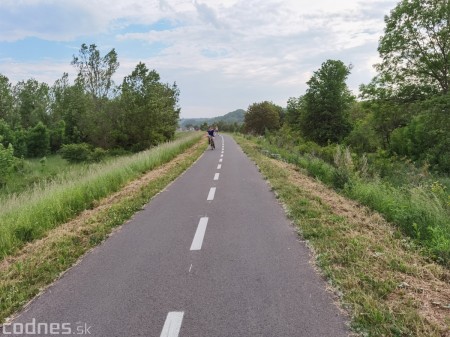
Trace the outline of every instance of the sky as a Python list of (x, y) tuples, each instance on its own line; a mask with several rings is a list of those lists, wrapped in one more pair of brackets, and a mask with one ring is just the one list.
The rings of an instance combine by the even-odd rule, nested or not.
[(356, 96), (359, 85), (369, 83), (376, 73), (372, 66), (379, 61), (377, 47), (385, 26), (384, 19), (397, 4), (397, 0), (143, 0), (0, 0), (0, 73), (8, 78), (12, 84), (32, 78), (51, 85), (66, 72), (73, 82), (77, 72), (70, 62), (78, 53), (82, 44), (96, 44), (103, 56), (114, 48), (118, 55), (120, 66), (114, 77), (115, 83), (120, 84), (125, 76), (129, 75), (140, 61), (150, 69), (154, 69), (160, 74), (162, 82), (171, 84), (176, 82), (180, 90), (181, 118), (214, 117), (266, 100), (285, 107), (289, 98), (302, 96), (307, 88), (307, 82), (326, 60), (340, 60), (353, 67), (346, 83)]

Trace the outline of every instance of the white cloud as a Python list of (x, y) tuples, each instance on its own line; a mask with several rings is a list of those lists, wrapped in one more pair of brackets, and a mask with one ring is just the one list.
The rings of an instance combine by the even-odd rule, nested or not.
[[(103, 48), (101, 35), (114, 34), (108, 38), (108, 44), (146, 45), (159, 44), (165, 46), (153, 56), (132, 59), (130, 53), (124, 61), (119, 53), (120, 74), (127, 75), (138, 62), (142, 61), (162, 74), (167, 74), (166, 81), (179, 83), (182, 94), (182, 108), (189, 114), (212, 109), (215, 103), (228, 104), (230, 110), (241, 107), (243, 101), (248, 100), (247, 106), (252, 103), (251, 99), (261, 98), (281, 102), (291, 96), (298, 96), (304, 93), (305, 83), (326, 59), (340, 59), (347, 64), (352, 63), (354, 67), (350, 80), (352, 89), (369, 80), (374, 74), (372, 66), (377, 56), (376, 46), (384, 26), (383, 17), (396, 4), (396, 0), (350, 0), (346, 1), (322, 0), (157, 0), (150, 1), (134, 0), (72, 0), (68, 1), (52, 0), (2, 0), (0, 6), (0, 40), (11, 41), (33, 35), (48, 40), (71, 41), (81, 36), (97, 37), (96, 44)], [(124, 28), (131, 24), (151, 25), (162, 20), (177, 23), (164, 29), (130, 33)], [(49, 78), (51, 71), (48, 63), (44, 62), (37, 67), (42, 78)], [(55, 66), (53, 81), (69, 68), (68, 59), (65, 66)], [(199, 95), (190, 86), (203, 88), (209, 97)], [(31, 16), (31, 11), (39, 13), (35, 20), (25, 20)], [(24, 73), (20, 69), (14, 68), (5, 73)], [(33, 74), (32, 66), (24, 65), (24, 69)], [(0, 72), (7, 68), (0, 59)], [(201, 110), (203, 100), (206, 108)]]

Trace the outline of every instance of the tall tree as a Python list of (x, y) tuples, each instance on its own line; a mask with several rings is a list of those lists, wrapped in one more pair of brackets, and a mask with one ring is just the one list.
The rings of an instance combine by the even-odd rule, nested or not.
[(28, 153), (27, 153), (29, 157), (40, 157), (44, 156), (48, 154), (50, 150), (50, 134), (48, 128), (40, 121), (36, 126), (30, 129), (28, 133), (27, 146)]
[(88, 93), (95, 99), (101, 99), (111, 96), (114, 84), (112, 77), (118, 68), (119, 64), (116, 52), (114, 48), (102, 57), (96, 45), (92, 43), (89, 47), (85, 44), (82, 45), (78, 56), (73, 56), (72, 64), (78, 69), (78, 74), (77, 81), (81, 83)]
[(53, 99), (52, 104), (52, 115), (55, 120), (53, 126), (59, 129), (61, 126), (60, 120), (64, 120), (64, 141), (68, 143), (78, 143), (87, 141), (88, 134), (90, 133), (90, 126), (92, 122), (89, 117), (89, 113), (87, 113), (93, 109), (93, 103), (91, 98), (88, 93), (85, 92), (83, 87), (78, 83), (71, 85), (69, 82), (67, 72), (61, 78), (57, 80), (51, 90)]
[(20, 123), (22, 127), (27, 128), (33, 127), (41, 122), (48, 126), (50, 118), (50, 103), (49, 86), (45, 83), (40, 83), (34, 79), (28, 79), (30, 80), (18, 82), (14, 87), (14, 91), (17, 107), (20, 117)]
[(14, 101), (13, 97), (12, 86), (7, 77), (0, 74), (0, 119), (4, 119), (6, 121), (11, 125), (18, 124), (20, 119), (14, 118), (13, 103)]
[(448, 93), (450, 82), (450, 2), (446, 0), (402, 0), (385, 19), (386, 25), (384, 35), (380, 41), (378, 49), (382, 62), (376, 66), (380, 74), (377, 79), (379, 86), (385, 86), (391, 89), (393, 94), (409, 100), (421, 99), (437, 92)]
[(270, 131), (275, 130), (280, 128), (280, 113), (282, 112), (282, 108), (278, 106), (271, 102), (265, 101), (260, 103), (255, 103), (249, 106), (245, 115), (244, 126), (244, 130), (247, 132), (263, 135), (266, 129)]
[(144, 63), (139, 63), (130, 75), (124, 78), (122, 86), (121, 105), (124, 113), (121, 125), (122, 134), (120, 135), (122, 144), (124, 147), (135, 150), (140, 150), (167, 140), (173, 137), (178, 124), (179, 112), (178, 101), (179, 91), (175, 83), (171, 86), (160, 83), (160, 75), (154, 70), (149, 70)]
[(345, 82), (351, 70), (351, 66), (345, 66), (343, 62), (338, 60), (328, 60), (322, 64), (320, 69), (314, 73), (312, 77), (307, 83), (309, 87), (304, 97), (305, 111), (301, 124), (302, 133), (308, 138), (320, 144), (325, 145), (330, 141), (337, 142), (341, 140), (350, 132), (351, 128), (347, 118), (347, 114), (351, 103), (354, 99)]

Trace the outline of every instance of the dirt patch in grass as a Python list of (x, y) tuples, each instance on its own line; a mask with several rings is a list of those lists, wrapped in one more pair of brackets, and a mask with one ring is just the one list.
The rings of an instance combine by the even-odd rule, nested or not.
[[(190, 148), (185, 152), (179, 155), (169, 162), (157, 168), (146, 173), (139, 178), (129, 183), (119, 191), (101, 200), (96, 202), (93, 208), (82, 212), (74, 219), (48, 232), (46, 236), (39, 240), (29, 243), (20, 250), (17, 254), (4, 258), (0, 265), (0, 273), (6, 272), (12, 264), (26, 260), (31, 256), (46, 249), (46, 247), (51, 247), (52, 243), (59, 241), (62, 237), (76, 235), (85, 230), (87, 226), (91, 226), (95, 225), (95, 219), (97, 215), (108, 210), (115, 204), (120, 201), (128, 198), (136, 194), (145, 186), (159, 177), (163, 176), (167, 172), (179, 165), (187, 158), (191, 157), (198, 149), (204, 145), (202, 141)], [(118, 230), (117, 227), (112, 233)]]
[(450, 271), (439, 265), (427, 259), (416, 250), (420, 249), (408, 239), (402, 236), (396, 228), (390, 224), (380, 215), (359, 204), (340, 195), (316, 180), (300, 172), (296, 166), (268, 158), (272, 164), (286, 171), (289, 182), (297, 186), (330, 209), (333, 214), (344, 219), (351, 226), (339, 233), (351, 240), (356, 238), (364, 243), (363, 256), (371, 265), (370, 273), (380, 278), (395, 280), (397, 286), (388, 296), (386, 301), (393, 312), (397, 311), (402, 303), (411, 302), (421, 316), (439, 328), (443, 336), (450, 336)]

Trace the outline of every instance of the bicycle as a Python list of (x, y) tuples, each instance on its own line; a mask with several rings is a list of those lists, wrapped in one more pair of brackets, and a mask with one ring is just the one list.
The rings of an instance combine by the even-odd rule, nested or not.
[(215, 148), (215, 146), (214, 137), (210, 136), (208, 137), (209, 141), (208, 139), (209, 145), (210, 145), (212, 150), (216, 149)]

